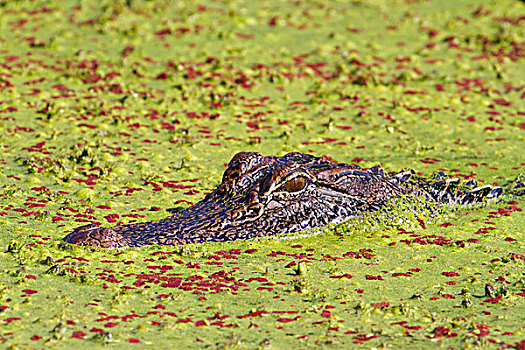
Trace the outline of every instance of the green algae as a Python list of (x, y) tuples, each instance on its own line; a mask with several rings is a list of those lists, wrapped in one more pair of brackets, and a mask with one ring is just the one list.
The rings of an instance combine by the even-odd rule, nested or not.
[(520, 197), (507, 196), (486, 206), (440, 209), (437, 215), (413, 203), (373, 216), (286, 237), (194, 246), (107, 250), (72, 246), (59, 241), (69, 230), (92, 221), (105, 225), (162, 219), (166, 209), (194, 204), (219, 183), (225, 165), (237, 151), (256, 151), (271, 156), (298, 150), (368, 167), (379, 163), (389, 172), (411, 167), (427, 176), (441, 170), (452, 176), (500, 184), (512, 193), (512, 182), (523, 174), (523, 50), (522, 1), (405, 2), (401, 1), (203, 2), (136, 1), (0, 2), (0, 228), (0, 272), (0, 341), (5, 348), (92, 347), (309, 348), (323, 345), (404, 348), (523, 346), (525, 301), (523, 204)]

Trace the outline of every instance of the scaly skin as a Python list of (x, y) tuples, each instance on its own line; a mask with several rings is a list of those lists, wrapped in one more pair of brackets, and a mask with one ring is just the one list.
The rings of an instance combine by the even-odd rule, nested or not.
[(409, 194), (419, 195), (429, 201), (450, 204), (463, 204), (477, 202), (486, 197), (496, 197), (502, 192), (500, 187), (483, 186), (467, 191), (458, 191), (459, 179), (449, 179), (433, 182), (413, 176), (413, 172), (408, 171), (388, 177), (378, 165), (366, 171), (357, 166), (332, 162), (327, 159), (299, 153), (290, 153), (282, 157), (264, 156), (254, 152), (241, 152), (234, 156), (223, 176), (222, 183), (202, 200), (193, 206), (162, 220), (104, 228), (95, 224), (79, 227), (64, 238), (65, 242), (85, 246), (98, 246), (106, 248), (131, 246), (136, 247), (153, 244), (164, 245), (180, 245), (194, 243), (229, 241), (295, 232), (332, 223), (338, 223), (381, 209), (391, 198)]

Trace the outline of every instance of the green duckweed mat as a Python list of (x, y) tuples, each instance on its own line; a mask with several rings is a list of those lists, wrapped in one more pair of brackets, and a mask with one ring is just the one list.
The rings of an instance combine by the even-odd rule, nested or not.
[[(390, 1), (372, 0), (338, 1), (216, 1), (118, 0), (36, 1), (0, 1), (0, 348), (177, 348), (224, 349), (375, 348), (525, 348), (525, 232), (523, 197), (508, 195), (523, 180), (525, 135), (524, 6), (523, 1)], [(105, 226), (164, 218), (167, 208), (190, 206), (219, 184), (225, 164), (239, 151), (255, 151), (270, 156), (294, 151), (328, 156), (335, 160), (370, 167), (380, 163), (388, 172), (410, 167), (428, 177), (439, 170), (452, 177), (505, 186), (507, 196), (483, 206), (447, 210), (433, 218), (398, 210), (400, 221), (364, 219), (322, 229), (303, 238), (246, 241), (179, 247), (150, 247), (118, 250), (87, 249), (61, 243), (61, 238), (76, 227), (93, 221)]]

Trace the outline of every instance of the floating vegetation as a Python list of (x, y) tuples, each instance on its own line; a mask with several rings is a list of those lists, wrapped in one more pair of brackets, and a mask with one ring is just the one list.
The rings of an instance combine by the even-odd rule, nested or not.
[[(311, 348), (320, 346), (381, 348), (445, 347), (524, 348), (525, 280), (524, 175), (523, 1), (485, 1), (463, 0), (451, 2), (379, 1), (173, 1), (18, 1), (0, 1), (0, 247), (0, 348), (91, 348), (95, 346), (179, 348)], [(388, 173), (411, 168), (421, 177), (458, 178), (464, 188), (488, 184), (503, 186), (505, 195), (480, 206), (430, 207), (414, 198), (393, 202), (386, 210), (342, 223), (282, 237), (222, 243), (116, 249), (81, 248), (59, 241), (76, 227), (93, 223), (106, 226), (157, 220), (197, 202), (218, 185), (226, 163), (241, 150), (281, 156), (294, 150), (368, 168), (380, 164)]]

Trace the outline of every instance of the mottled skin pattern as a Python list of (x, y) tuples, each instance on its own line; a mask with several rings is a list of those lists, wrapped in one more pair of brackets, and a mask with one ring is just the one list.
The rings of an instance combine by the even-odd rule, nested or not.
[(152, 244), (165, 245), (180, 245), (194, 243), (227, 241), (289, 233), (333, 223), (338, 223), (360, 216), (365, 212), (373, 212), (384, 206), (392, 198), (407, 194), (421, 195), (428, 201), (460, 204), (476, 202), (485, 197), (495, 197), (501, 193), (500, 187), (482, 186), (467, 192), (457, 191), (459, 181), (449, 179), (431, 182), (414, 176), (409, 170), (389, 178), (379, 166), (366, 170), (347, 164), (331, 162), (327, 159), (299, 153), (290, 153), (282, 157), (264, 156), (254, 152), (241, 152), (234, 156), (223, 176), (222, 183), (202, 200), (193, 206), (163, 220), (123, 225), (107, 228), (94, 224), (79, 227), (64, 238), (65, 242), (85, 246), (116, 247), (130, 246), (135, 247)]

